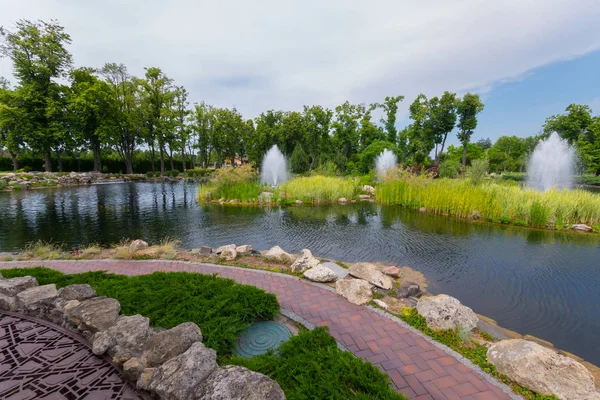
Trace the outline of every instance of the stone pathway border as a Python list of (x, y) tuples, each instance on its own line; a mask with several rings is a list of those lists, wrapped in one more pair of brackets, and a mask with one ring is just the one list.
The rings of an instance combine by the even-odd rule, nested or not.
[(133, 275), (148, 274), (156, 271), (171, 272), (179, 271), (213, 274), (232, 279), (240, 283), (252, 285), (276, 294), (281, 306), (310, 324), (328, 326), (335, 339), (355, 355), (369, 361), (390, 376), (395, 388), (412, 399), (425, 400), (463, 400), (522, 399), (507, 386), (496, 380), (456, 352), (426, 336), (392, 315), (374, 307), (354, 305), (335, 293), (331, 287), (311, 282), (292, 276), (268, 271), (199, 263), (159, 260), (133, 261), (111, 260), (81, 260), (73, 261), (41, 260), (30, 261), (0, 262), (0, 268), (19, 268), (37, 266), (45, 266), (67, 273), (77, 273), (102, 270), (123, 275)]

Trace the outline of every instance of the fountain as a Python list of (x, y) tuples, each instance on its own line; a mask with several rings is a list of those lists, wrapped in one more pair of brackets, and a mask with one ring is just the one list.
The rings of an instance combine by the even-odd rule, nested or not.
[(270, 150), (268, 150), (263, 159), (261, 171), (261, 183), (275, 186), (283, 183), (288, 180), (288, 171), (286, 158), (279, 149), (277, 145), (273, 145)]
[(375, 165), (378, 176), (382, 177), (386, 174), (388, 170), (396, 167), (397, 163), (397, 157), (392, 151), (388, 149), (384, 149), (380, 155), (376, 157), (375, 161)]
[(554, 187), (561, 189), (568, 189), (572, 187), (573, 180), (575, 153), (573, 148), (555, 132), (546, 139), (540, 142), (536, 147), (528, 163), (527, 182), (527, 187), (541, 191), (546, 191)]

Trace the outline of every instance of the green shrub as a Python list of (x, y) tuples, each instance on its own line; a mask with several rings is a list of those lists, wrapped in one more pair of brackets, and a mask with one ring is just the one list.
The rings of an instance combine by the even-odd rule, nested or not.
[(489, 168), (489, 162), (487, 158), (473, 160), (469, 169), (469, 175), (471, 179), (472, 184), (477, 186), (482, 183), (486, 176)]
[(291, 168), (292, 172), (300, 174), (308, 171), (310, 167), (310, 159), (308, 155), (304, 150), (302, 146), (298, 143), (295, 147), (290, 160)]
[(447, 178), (456, 178), (459, 174), (461, 166), (460, 162), (456, 160), (452, 159), (446, 159), (440, 163), (439, 168), (439, 176)]
[(0, 179), (0, 190), (4, 190), (8, 186), (8, 182), (6, 180), (2, 179)]
[(278, 382), (285, 393), (288, 400), (304, 400), (313, 399), (344, 400), (354, 398), (358, 399), (401, 400), (407, 397), (393, 390), (388, 376), (369, 363), (357, 358), (349, 352), (338, 349), (335, 340), (324, 327), (319, 327), (311, 331), (303, 331), (280, 345), (277, 356), (272, 352), (249, 359), (234, 357), (229, 361), (234, 364), (241, 365), (266, 375)]
[(150, 171), (148, 171), (147, 173), (146, 171), (146, 176), (149, 178), (153, 178), (154, 176), (154, 172)]
[(548, 220), (549, 213), (547, 208), (542, 204), (538, 201), (534, 201), (531, 206), (530, 211), (530, 224), (535, 227), (546, 227)]
[(29, 172), (33, 169), (29, 166), (24, 166), (24, 167), (15, 171), (15, 172), (20, 173), (24, 173)]
[(335, 176), (339, 174), (339, 169), (337, 165), (332, 161), (327, 160), (324, 164), (323, 164), (313, 171), (313, 175), (331, 176)]
[(179, 176), (180, 175), (180, 171), (179, 171), (175, 169), (170, 171), (170, 175), (175, 178)]
[(167, 273), (157, 272), (148, 275), (128, 276), (96, 272), (68, 275), (46, 268), (39, 267), (1, 271), (6, 278), (29, 275), (36, 277), (40, 285), (55, 283), (60, 287), (76, 283), (88, 283), (95, 289), (98, 295), (116, 298), (120, 302), (122, 315), (140, 314), (149, 318), (152, 326), (170, 328), (182, 323), (190, 321), (198, 324), (204, 337), (204, 343), (217, 351), (219, 357), (231, 354), (240, 333), (258, 319), (270, 319), (279, 311), (279, 305), (275, 296), (253, 286), (239, 284), (230, 279), (225, 279), (212, 275), (178, 272)]
[(365, 174), (375, 167), (375, 159), (386, 149), (393, 151), (394, 153), (398, 152), (396, 146), (390, 142), (377, 140), (367, 146), (360, 154), (360, 172)]

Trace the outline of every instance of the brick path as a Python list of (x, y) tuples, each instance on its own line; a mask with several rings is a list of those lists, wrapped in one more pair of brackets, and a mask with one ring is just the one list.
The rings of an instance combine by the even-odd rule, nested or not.
[(366, 307), (354, 305), (334, 293), (294, 277), (268, 274), (248, 269), (238, 269), (211, 265), (171, 262), (98, 260), (94, 261), (56, 261), (0, 262), (0, 268), (8, 268), (44, 265), (68, 273), (75, 273), (96, 270), (106, 270), (117, 274), (134, 275), (151, 273), (155, 271), (182, 271), (212, 274), (234, 279), (238, 282), (255, 286), (276, 294), (281, 306), (295, 313), (314, 324), (328, 326), (332, 335), (350, 351), (357, 356), (369, 361), (388, 374), (397, 389), (413, 399), (423, 400), (428, 399), (470, 399), (474, 400), (493, 399), (510, 399), (511, 397), (477, 373), (419, 335)]

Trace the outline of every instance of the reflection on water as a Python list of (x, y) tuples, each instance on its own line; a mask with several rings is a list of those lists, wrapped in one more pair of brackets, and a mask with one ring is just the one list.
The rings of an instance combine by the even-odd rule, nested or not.
[(276, 244), (291, 252), (298, 252), (303, 248), (310, 248), (315, 255), (349, 261), (372, 260), (409, 265), (423, 272), (430, 281), (430, 290), (455, 296), (478, 312), (494, 319), (507, 328), (541, 337), (596, 364), (600, 364), (600, 342), (595, 339), (600, 333), (600, 237), (477, 223), (415, 212), (398, 207), (364, 203), (318, 207), (261, 208), (220, 206), (199, 206), (195, 200), (197, 186), (193, 184), (124, 183), (88, 187), (0, 193), (0, 250), (18, 250), (28, 242), (40, 239), (63, 243), (68, 246), (95, 243), (106, 245), (116, 243), (122, 238), (142, 238), (153, 243), (166, 236), (180, 239), (183, 247), (190, 248), (202, 245), (215, 246), (228, 243), (250, 244), (259, 249), (267, 249)]

